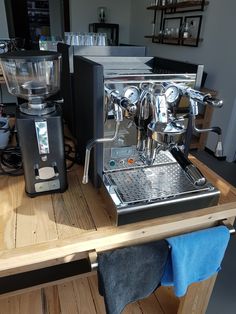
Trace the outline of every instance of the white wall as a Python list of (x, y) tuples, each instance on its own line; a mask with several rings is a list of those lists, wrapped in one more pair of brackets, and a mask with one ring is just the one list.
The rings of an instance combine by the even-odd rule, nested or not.
[[(224, 108), (214, 111), (212, 125), (220, 126), (223, 130), (224, 149), (227, 160), (232, 161), (236, 148), (236, 90), (236, 82), (235, 78), (236, 68), (236, 40), (234, 40), (234, 34), (236, 27), (236, 21), (235, 17), (236, 7), (236, 1), (230, 0), (223, 1), (221, 0), (211, 0), (209, 5), (204, 13), (204, 16), (201, 36), (204, 40), (198, 48), (157, 44), (152, 44), (150, 39), (144, 39), (144, 35), (151, 35), (151, 23), (153, 19), (153, 12), (144, 8), (151, 2), (147, 0), (132, 0), (131, 7), (131, 28), (130, 33), (131, 43), (136, 44), (144, 44), (149, 46), (149, 54), (152, 55), (195, 63), (204, 64), (208, 77), (206, 83), (206, 87), (217, 90), (219, 94), (218, 96), (224, 100)], [(216, 137), (213, 133), (208, 136), (207, 147), (214, 150), (215, 141)], [(187, 15), (195, 15), (199, 12), (192, 12)]]
[(9, 37), (8, 30), (6, 15), (5, 8), (4, 0), (0, 0), (0, 38), (7, 38)]
[(108, 11), (108, 23), (115, 23), (120, 25), (120, 38), (119, 43), (129, 43), (130, 27), (130, 12), (131, 0), (77, 0), (70, 0), (70, 13), (71, 27), (71, 31), (76, 32), (88, 32), (89, 23), (98, 23), (97, 8), (101, 6), (107, 7)]

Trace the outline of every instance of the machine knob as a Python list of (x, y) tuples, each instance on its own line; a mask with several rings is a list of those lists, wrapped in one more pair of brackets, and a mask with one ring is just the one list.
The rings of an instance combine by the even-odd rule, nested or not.
[(110, 160), (109, 163), (110, 166), (113, 167), (117, 164), (116, 163), (115, 160)]
[(206, 99), (204, 100), (206, 104), (211, 106), (214, 107), (221, 108), (223, 105), (223, 100), (218, 100), (220, 99), (210, 97), (206, 97)]

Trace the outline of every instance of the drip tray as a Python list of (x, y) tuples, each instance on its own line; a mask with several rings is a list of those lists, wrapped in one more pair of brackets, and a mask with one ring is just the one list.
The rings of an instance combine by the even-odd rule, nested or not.
[(107, 190), (114, 203), (117, 216), (117, 225), (148, 219), (177, 213), (189, 210), (212, 206), (218, 204), (219, 195), (219, 191), (208, 182), (202, 187), (197, 187), (192, 184), (178, 163), (171, 163), (171, 164), (118, 171), (104, 174), (104, 182)]
[(123, 171), (112, 173), (106, 175), (111, 184), (115, 189), (118, 196), (123, 204), (137, 203), (142, 202), (160, 200), (189, 193), (199, 192), (201, 190), (209, 190), (209, 187), (205, 186), (202, 188), (195, 187), (188, 179), (183, 171), (177, 163), (168, 165), (138, 169)]

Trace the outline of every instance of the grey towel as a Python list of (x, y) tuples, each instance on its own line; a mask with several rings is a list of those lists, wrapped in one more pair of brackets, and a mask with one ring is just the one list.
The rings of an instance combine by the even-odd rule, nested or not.
[(130, 303), (146, 297), (152, 293), (159, 285), (163, 274), (169, 251), (168, 244), (165, 240), (154, 242), (148, 244), (133, 246), (103, 253), (98, 256), (98, 274), (99, 292), (104, 298), (107, 314), (120, 314), (126, 305)]

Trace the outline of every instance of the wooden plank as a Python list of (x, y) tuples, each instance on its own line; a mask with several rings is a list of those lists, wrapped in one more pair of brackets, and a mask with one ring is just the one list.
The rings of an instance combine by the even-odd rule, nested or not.
[[(143, 314), (142, 310), (138, 302), (134, 302), (136, 303), (129, 304), (126, 306), (122, 313), (123, 314)], [(157, 314), (159, 313), (154, 313)]]
[(61, 309), (61, 314), (69, 314), (67, 313), (74, 314), (78, 313), (80, 314), (87, 313), (92, 314), (96, 314), (96, 311), (92, 296), (88, 280), (87, 278), (82, 278), (75, 281), (72, 281), (58, 286), (59, 297)]
[[(14, 235), (14, 246), (19, 247), (48, 240), (57, 239), (57, 234), (52, 204), (50, 195), (42, 198), (32, 199), (26, 196), (25, 191), (25, 186), (23, 176), (19, 177), (13, 178), (6, 177), (9, 181), (9, 186), (2, 191), (1, 199), (5, 201), (6, 196), (12, 204), (7, 204), (8, 209), (15, 217), (11, 219), (15, 221), (15, 224), (5, 220), (5, 225), (1, 230), (6, 233), (8, 240), (8, 247), (9, 245), (9, 236)], [(0, 308), (4, 309), (5, 313), (17, 313), (21, 314), (30, 313), (44, 313), (42, 306), (43, 306), (41, 290), (37, 290), (32, 292), (22, 294), (18, 296), (6, 298), (0, 300)], [(1, 179), (1, 184), (5, 181)], [(11, 229), (15, 230), (9, 230), (11, 225)], [(1, 302), (3, 303), (1, 307)]]
[(15, 247), (16, 233), (15, 234), (16, 224), (16, 209), (18, 205), (18, 201), (15, 195), (15, 189), (17, 186), (17, 178), (15, 177), (2, 176), (0, 182), (0, 198), (1, 202), (0, 221), (0, 250), (10, 249)]
[(173, 288), (171, 287), (162, 287), (162, 286), (158, 288), (154, 293), (158, 300), (165, 314), (168, 314), (177, 313), (180, 301), (174, 294)]
[(75, 171), (73, 172), (68, 172), (69, 188), (67, 191), (62, 194), (52, 194), (52, 200), (55, 213), (55, 218), (57, 226), (58, 234), (59, 239), (74, 235), (78, 235), (88, 230), (96, 230), (95, 225), (87, 204), (81, 189), (78, 177)]
[(149, 297), (142, 300), (138, 301), (140, 307), (143, 314), (164, 314), (164, 313), (156, 297), (155, 298), (155, 294), (151, 294)]
[(111, 228), (107, 230), (97, 231), (90, 231), (83, 234), (65, 239), (52, 241), (45, 243), (41, 243), (30, 246), (0, 252), (0, 276), (4, 276), (12, 274), (31, 270), (57, 264), (64, 263), (68, 261), (81, 258), (85, 253), (95, 249), (99, 252), (107, 249), (120, 247), (133, 244), (143, 243), (164, 238), (175, 235), (203, 228), (214, 225), (224, 219), (236, 216), (236, 202), (232, 203), (203, 209), (171, 216), (171, 220), (168, 216), (139, 223)]
[[(87, 185), (82, 184), (81, 187), (82, 191), (84, 195), (94, 221), (97, 228), (100, 229), (103, 227), (107, 227), (107, 226), (111, 225), (111, 219), (109, 216), (109, 211), (107, 207), (109, 206), (103, 196), (99, 191), (99, 190), (93, 188), (93, 187), (90, 181)], [(78, 170), (79, 180), (81, 183), (81, 179), (83, 175), (83, 169), (82, 167), (78, 167), (77, 172)]]
[(87, 278), (82, 278), (75, 281), (73, 281), (74, 292), (76, 303), (77, 303), (78, 311), (81, 314), (85, 314), (87, 313), (92, 314), (96, 314), (96, 310), (95, 306), (91, 292), (88, 280)]
[(74, 293), (73, 282), (70, 282), (59, 285), (58, 286), (59, 299), (60, 301), (61, 314), (69, 314), (67, 313), (74, 314), (79, 314), (79, 313), (75, 297)]
[(24, 181), (22, 176), (19, 180), (18, 188), (16, 192), (17, 194), (17, 199), (20, 200), (18, 205), (16, 209), (17, 213), (16, 236), (16, 247), (19, 247), (56, 239), (58, 238), (56, 226), (54, 216), (54, 212), (52, 204), (51, 195), (46, 195), (35, 198), (30, 198), (26, 195), (25, 190), (25, 186)]
[(184, 297), (180, 298), (180, 305), (178, 309), (178, 314), (190, 314), (188, 313), (204, 314), (206, 311), (207, 307), (213, 288), (216, 278), (216, 276), (214, 276), (209, 279), (197, 284), (192, 284), (188, 289), (187, 293)]
[(41, 289), (36, 291), (24, 294), (10, 298), (0, 300), (0, 314), (32, 314), (30, 313), (39, 314), (45, 314), (44, 310), (43, 312), (41, 293)]
[(79, 275), (74, 276), (70, 277), (67, 277), (63, 279), (58, 280), (51, 282), (45, 283), (35, 286), (23, 289), (10, 292), (3, 294), (0, 295), (0, 300), (3, 299), (5, 299), (10, 297), (19, 295), (37, 290), (62, 284), (67, 283), (80, 278), (89, 277), (95, 274), (93, 273), (95, 272), (88, 272), (90, 273)]
[(88, 278), (88, 280), (90, 287), (93, 299), (94, 304), (96, 309), (96, 312), (99, 314), (104, 314), (105, 312), (105, 306), (103, 297), (99, 295), (98, 286), (97, 275), (93, 275)]
[(61, 309), (60, 304), (59, 295), (57, 286), (52, 286), (50, 287), (46, 287), (41, 290), (42, 292), (42, 299), (43, 304), (44, 314), (57, 314), (61, 313)]

